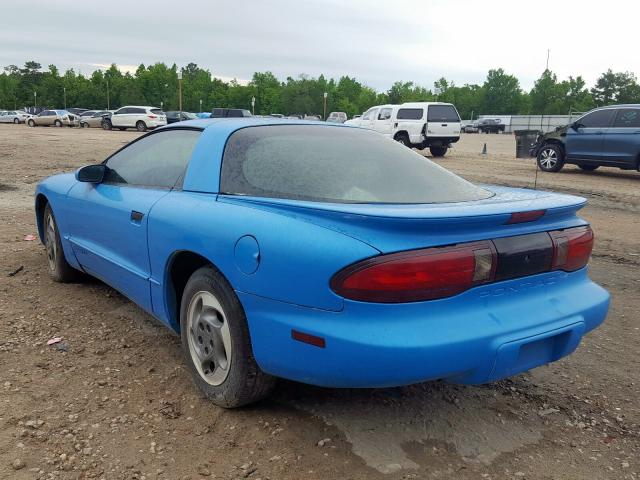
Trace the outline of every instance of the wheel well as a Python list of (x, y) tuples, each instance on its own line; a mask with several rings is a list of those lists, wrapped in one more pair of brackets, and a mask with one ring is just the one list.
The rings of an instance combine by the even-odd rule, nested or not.
[(36, 220), (37, 224), (38, 234), (41, 241), (44, 242), (43, 223), (44, 210), (48, 202), (47, 198), (42, 194), (38, 194), (35, 201)]
[(395, 133), (394, 138), (395, 139), (401, 136), (407, 136), (405, 137), (409, 138), (408, 132), (406, 131), (399, 131)]
[(559, 147), (561, 149), (563, 156), (565, 155), (565, 151), (564, 144), (560, 141), (556, 139), (550, 139), (545, 141), (541, 148), (549, 144)]
[(180, 309), (182, 296), (187, 283), (192, 274), (201, 267), (209, 265), (214, 266), (207, 258), (193, 252), (187, 251), (181, 251), (174, 254), (168, 264), (166, 288), (166, 295), (169, 318), (170, 323), (179, 329), (180, 319)]

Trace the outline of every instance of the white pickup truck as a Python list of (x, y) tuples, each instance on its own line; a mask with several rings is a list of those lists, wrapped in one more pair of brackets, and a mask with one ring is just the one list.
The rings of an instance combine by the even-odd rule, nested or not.
[(347, 121), (345, 124), (371, 129), (391, 138), (407, 146), (422, 149), (429, 147), (431, 154), (437, 157), (444, 156), (451, 145), (460, 139), (461, 123), (460, 117), (454, 105), (448, 103), (434, 102), (411, 102), (398, 105), (380, 105), (372, 107), (364, 113), (361, 117)]

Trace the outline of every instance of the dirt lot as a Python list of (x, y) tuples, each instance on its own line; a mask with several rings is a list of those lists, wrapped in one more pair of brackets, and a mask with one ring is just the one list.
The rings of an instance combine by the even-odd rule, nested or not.
[[(638, 293), (640, 286), (640, 173), (603, 169), (588, 174), (570, 166), (559, 174), (538, 174), (537, 187), (585, 195), (591, 203), (582, 213), (593, 224), (597, 238), (591, 275), (613, 293), (612, 309), (606, 324), (586, 338), (578, 351), (567, 359), (503, 382), (481, 387), (452, 386), (436, 382), (395, 389), (365, 390), (322, 389), (283, 381), (271, 400), (244, 410), (226, 411), (213, 406), (198, 395), (181, 361), (179, 340), (115, 291), (97, 281), (64, 286), (49, 281), (43, 247), (36, 241), (24, 241), (25, 235), (36, 233), (31, 199), (36, 182), (46, 176), (100, 160), (138, 134), (0, 125), (0, 430), (0, 478), (198, 479), (203, 478), (297, 479), (376, 479), (445, 478), (468, 479), (640, 479), (640, 325)], [(511, 135), (467, 135), (440, 163), (472, 181), (533, 187), (535, 175), (534, 162), (514, 159), (514, 141)], [(46, 346), (47, 339), (61, 335), (64, 346)], [(486, 141), (489, 155), (479, 155)]]

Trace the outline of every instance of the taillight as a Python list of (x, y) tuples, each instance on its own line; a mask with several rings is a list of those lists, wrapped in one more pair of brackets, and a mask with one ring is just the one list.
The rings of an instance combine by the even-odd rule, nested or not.
[(157, 118), (157, 116), (152, 114), (150, 114), (149, 113), (148, 118), (153, 119)]
[(492, 281), (496, 265), (496, 250), (490, 240), (446, 247), (430, 248), (374, 257), (348, 267), (337, 273), (331, 280), (331, 288), (338, 294), (349, 299), (372, 302), (391, 303), (410, 302), (448, 297), (462, 292), (474, 286)]
[(594, 237), (592, 229), (588, 226), (585, 226), (558, 231), (549, 232), (553, 242), (554, 250), (552, 269), (556, 270), (575, 271), (587, 265), (591, 254), (594, 242)]
[(459, 244), (451, 246), (430, 248), (377, 256), (353, 264), (336, 273), (329, 284), (334, 292), (348, 299), (368, 302), (397, 303), (430, 300), (448, 297), (461, 293), (478, 285), (556, 270), (575, 271), (587, 265), (593, 247), (594, 235), (589, 225), (547, 232), (552, 241), (550, 243), (544, 232), (498, 239)]

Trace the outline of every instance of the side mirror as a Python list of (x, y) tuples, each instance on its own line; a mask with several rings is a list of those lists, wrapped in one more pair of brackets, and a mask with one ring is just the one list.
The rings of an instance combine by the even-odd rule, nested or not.
[(106, 171), (106, 166), (102, 164), (98, 164), (96, 165), (90, 165), (82, 167), (76, 171), (75, 177), (77, 181), (82, 182), (98, 184), (102, 182), (104, 178)]
[(570, 126), (572, 129), (577, 131), (578, 129), (582, 127), (582, 126), (579, 122), (575, 121), (577, 122), (573, 122)]

